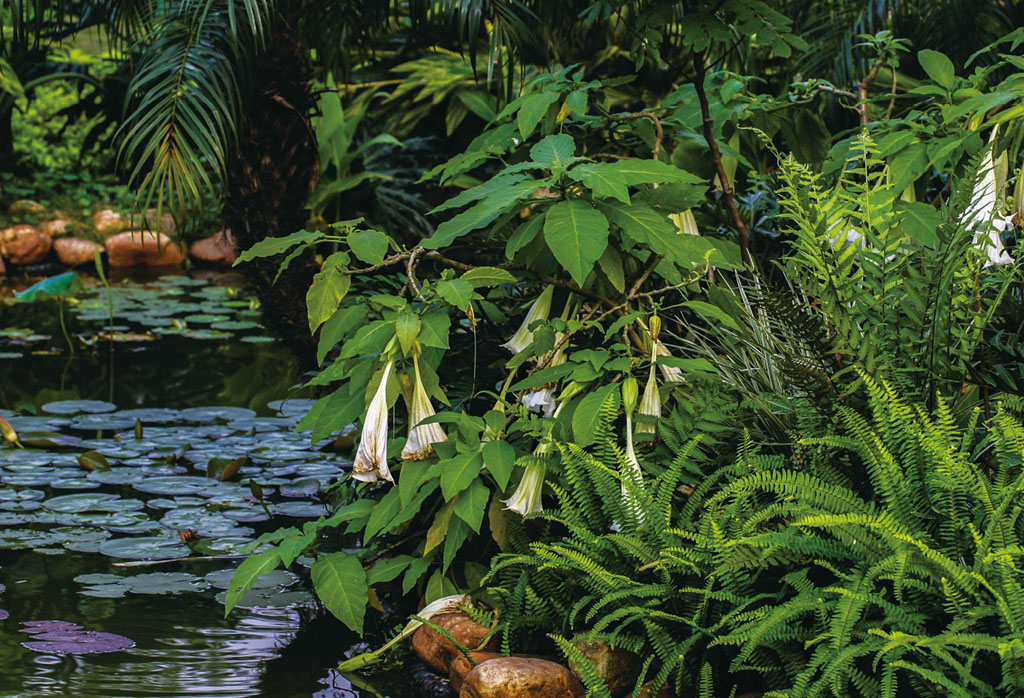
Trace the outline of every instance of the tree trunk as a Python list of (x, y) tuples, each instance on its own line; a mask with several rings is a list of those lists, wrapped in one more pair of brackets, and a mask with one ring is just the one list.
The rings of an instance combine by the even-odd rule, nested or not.
[[(232, 232), (240, 251), (265, 238), (288, 235), (303, 228), (307, 219), (305, 206), (317, 174), (319, 162), (315, 138), (308, 118), (314, 101), (310, 89), (311, 69), (306, 52), (296, 40), (286, 19), (278, 18), (273, 34), (267, 37), (267, 46), (253, 60), (250, 84), (242, 102), (244, 111), (240, 127), (238, 153), (229, 164), (224, 211), (225, 224)], [(315, 355), (315, 345), (309, 331), (305, 303), (305, 295), (317, 270), (311, 253), (293, 261), (274, 283), (283, 256), (255, 260), (244, 267), (263, 308), (263, 321), (266, 328), (293, 349), (304, 364), (311, 364)]]

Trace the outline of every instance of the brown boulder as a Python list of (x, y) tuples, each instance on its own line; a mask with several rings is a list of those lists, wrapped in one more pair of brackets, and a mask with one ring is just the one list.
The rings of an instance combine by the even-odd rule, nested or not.
[(40, 232), (35, 226), (23, 224), (11, 227), (0, 232), (0, 254), (13, 264), (33, 264), (43, 259), (50, 250), (52, 245), (51, 237)]
[[(655, 698), (674, 698), (674, 694), (668, 686), (664, 686), (652, 697)], [(652, 698), (651, 692), (652, 682), (648, 682), (641, 687), (639, 698)]]
[(47, 208), (42, 204), (32, 200), (23, 199), (15, 201), (10, 205), (8, 210), (12, 214), (39, 213)]
[(110, 266), (114, 267), (165, 266), (179, 265), (184, 259), (184, 254), (180, 247), (165, 234), (146, 231), (126, 231), (107, 238), (105, 245)]
[(451, 663), (449, 671), (449, 676), (451, 688), (457, 693), (461, 688), (464, 682), (465, 677), (476, 666), (484, 662), (501, 657), (501, 653), (488, 651), (470, 652), (472, 661), (460, 652)]
[[(613, 647), (604, 642), (590, 642), (577, 639), (573, 643), (584, 655), (594, 667), (599, 675), (605, 680), (612, 695), (618, 696), (634, 686), (641, 667), (640, 658), (634, 653), (624, 649)], [(580, 676), (577, 665), (570, 661), (570, 666), (575, 675)]]
[(192, 257), (201, 261), (226, 266), (231, 266), (237, 257), (234, 247), (234, 240), (230, 230), (225, 230), (203, 239), (193, 242), (189, 251)]
[(143, 215), (133, 214), (130, 218), (130, 224), (133, 229), (143, 229), (153, 231), (168, 233), (174, 233), (176, 230), (176, 224), (171, 213), (167, 211), (162, 211), (158, 214), (157, 208), (151, 208), (146, 210)]
[(584, 698), (585, 690), (577, 678), (564, 666), (547, 660), (521, 657), (501, 657), (481, 663), (467, 674), (458, 698)]
[[(448, 674), (452, 661), (462, 653), (455, 645), (432, 628), (424, 625), (412, 635), (412, 648), (426, 664), (442, 674)], [(480, 645), (490, 630), (474, 622), (467, 613), (460, 611), (435, 616), (430, 619), (432, 624), (443, 628), (460, 644), (470, 650), (496, 650), (498, 645), (497, 636), (491, 636), (484, 646)]]
[(64, 265), (73, 267), (85, 263), (93, 263), (96, 249), (103, 251), (103, 246), (96, 242), (78, 238), (68, 237), (55, 240), (53, 246), (59, 259)]
[(0, 275), (2, 275), (6, 273), (6, 268), (2, 257), (0, 257)]
[(119, 212), (109, 209), (103, 209), (94, 213), (92, 217), (93, 223), (97, 231), (104, 234), (114, 232), (129, 227), (127, 222), (122, 217)]
[(40, 232), (53, 237), (63, 234), (75, 224), (72, 220), (62, 218), (46, 221), (38, 224), (37, 227)]

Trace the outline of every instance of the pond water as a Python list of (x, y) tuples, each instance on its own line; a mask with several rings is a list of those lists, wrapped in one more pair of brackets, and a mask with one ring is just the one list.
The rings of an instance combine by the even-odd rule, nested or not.
[[(398, 677), (383, 675), (379, 680), (347, 679), (331, 670), (356, 640), (315, 603), (302, 560), (260, 582), (226, 619), (222, 601), (230, 574), (257, 535), (283, 525), (300, 526), (328, 511), (327, 488), (347, 471), (348, 457), (293, 430), (308, 404), (295, 359), (261, 332), (256, 305), (242, 292), (238, 278), (219, 274), (196, 279), (180, 275), (114, 284), (109, 290), (93, 278), (66, 297), (14, 303), (9, 296), (37, 279), (7, 279), (0, 292), (0, 364), (0, 415), (10, 422), (27, 448), (0, 448), (0, 696), (81, 696), (263, 696), (274, 697), (409, 696)], [(77, 651), (115, 647), (115, 651), (82, 654)]]

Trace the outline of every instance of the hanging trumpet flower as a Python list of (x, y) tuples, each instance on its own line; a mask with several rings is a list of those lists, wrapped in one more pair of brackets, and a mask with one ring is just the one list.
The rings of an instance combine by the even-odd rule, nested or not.
[(622, 387), (623, 404), (626, 417), (626, 449), (623, 470), (620, 474), (622, 478), (622, 496), (625, 507), (637, 523), (643, 522), (643, 513), (639, 503), (634, 497), (626, 483), (628, 481), (637, 489), (643, 487), (642, 471), (635, 453), (633, 442), (633, 425), (632, 414), (636, 407), (638, 390), (637, 381), (632, 376), (628, 376), (623, 382)]
[(418, 363), (418, 356), (415, 352), (413, 358), (415, 383), (410, 407), (409, 424), (409, 435), (401, 455), (402, 460), (422, 460), (430, 456), (433, 450), (432, 444), (447, 441), (447, 437), (440, 425), (436, 423), (421, 424), (424, 420), (436, 414), (423, 384)]
[(371, 401), (364, 418), (361, 436), (352, 468), (352, 478), (367, 482), (376, 482), (379, 477), (393, 483), (395, 483), (386, 463), (388, 406), (387, 401), (387, 385), (393, 366), (393, 361), (388, 361), (384, 368), (379, 385)]
[(661, 416), (661, 407), (660, 396), (656, 379), (657, 349), (660, 345), (658, 340), (661, 327), (661, 320), (659, 316), (653, 315), (649, 323), (652, 346), (650, 371), (643, 395), (641, 399), (636, 434), (654, 435), (656, 433), (657, 423)]
[(1008, 167), (1007, 155), (1005, 151), (996, 160), (994, 153), (998, 127), (991, 134), (989, 145), (981, 164), (979, 176), (972, 193), (971, 203), (964, 213), (962, 221), (967, 227), (975, 231), (975, 244), (987, 230), (986, 250), (987, 260), (985, 266), (1002, 265), (1010, 264), (1014, 261), (1003, 245), (1001, 234), (1007, 227), (1009, 219), (1000, 215), (999, 210)]
[(688, 209), (678, 214), (669, 214), (669, 218), (676, 224), (678, 234), (699, 235), (699, 230), (692, 210)]
[(531, 513), (542, 511), (541, 498), (546, 472), (546, 466), (542, 458), (533, 455), (517, 488), (511, 497), (505, 501), (506, 509), (514, 511), (524, 516)]
[(519, 353), (528, 347), (533, 342), (533, 333), (529, 328), (535, 321), (547, 319), (550, 310), (554, 287), (549, 285), (530, 306), (526, 316), (520, 326), (510, 339), (501, 346), (515, 353)]

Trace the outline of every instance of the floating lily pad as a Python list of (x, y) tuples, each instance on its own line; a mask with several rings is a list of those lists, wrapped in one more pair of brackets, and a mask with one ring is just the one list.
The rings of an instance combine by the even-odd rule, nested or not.
[[(305, 591), (293, 591), (281, 592), (270, 590), (250, 589), (235, 604), (235, 608), (249, 610), (263, 608), (290, 608), (307, 603), (312, 600), (312, 595)], [(215, 598), (221, 603), (225, 602), (227, 591), (218, 593)]]
[(192, 552), (186, 545), (182, 544), (180, 538), (174, 537), (161, 536), (156, 537), (122, 538), (109, 540), (100, 546), (99, 552), (112, 557), (139, 560), (157, 560), (188, 556)]
[(33, 641), (20, 643), (26, 648), (40, 653), (69, 654), (85, 654), (111, 652), (126, 649), (134, 646), (135, 642), (126, 637), (110, 633), (80, 630), (76, 629), (61, 631), (37, 632)]
[[(0, 352), (0, 360), (5, 360), (18, 359), (23, 358), (24, 355), (22, 353), (14, 352)], [(7, 613), (4, 611), (0, 611), (3, 613)]]
[(51, 414), (66, 415), (93, 414), (111, 412), (117, 409), (116, 405), (109, 402), (94, 400), (66, 400), (48, 403), (42, 406), (43, 411)]
[(222, 320), (211, 325), (211, 328), (215, 330), (228, 331), (241, 331), (260, 328), (259, 324), (255, 322), (246, 320), (228, 320), (226, 321)]
[(211, 406), (209, 407), (198, 407), (185, 409), (181, 411), (181, 417), (188, 421), (204, 423), (208, 423), (218, 421), (231, 421), (244, 418), (256, 417), (256, 412), (248, 408), (217, 406)]
[(132, 484), (133, 488), (141, 492), (159, 495), (192, 495), (208, 493), (212, 495), (219, 483), (208, 478), (196, 476), (178, 475), (180, 476), (152, 477)]
[[(258, 577), (252, 585), (252, 589), (261, 590), (269, 589), (276, 590), (286, 588), (296, 583), (300, 578), (294, 573), (286, 570), (278, 569)], [(215, 588), (225, 590), (229, 588), (231, 579), (235, 571), (234, 567), (212, 572), (205, 576), (206, 581)]]
[(80, 592), (84, 595), (105, 598), (120, 598), (129, 593), (155, 595), (175, 594), (189, 592), (202, 591), (208, 588), (209, 584), (205, 579), (185, 573), (171, 572), (173, 573), (148, 573), (125, 577), (109, 576), (114, 578), (99, 582), (87, 582), (82, 578), (91, 576), (97, 578), (104, 575), (83, 575), (75, 580), (90, 585)]
[(146, 425), (171, 424), (179, 420), (179, 413), (177, 410), (162, 408), (143, 408), (141, 409), (122, 410), (116, 413), (116, 416), (140, 421)]
[(115, 415), (99, 414), (90, 414), (77, 417), (72, 420), (70, 426), (75, 429), (79, 430), (98, 431), (119, 431), (134, 428), (135, 420), (127, 417), (123, 417)]

